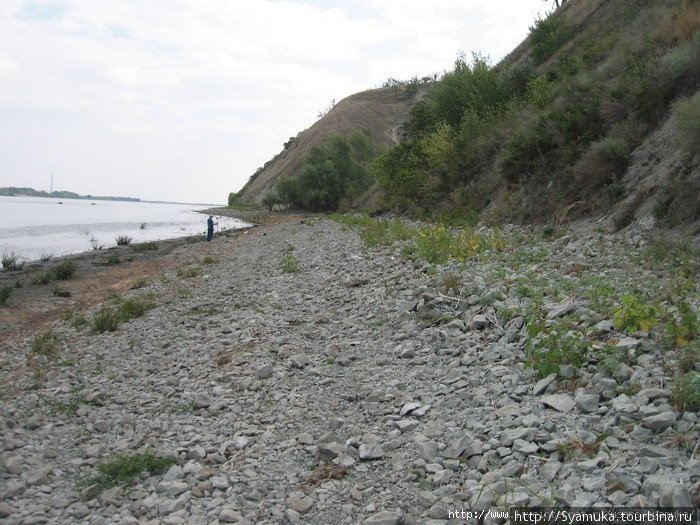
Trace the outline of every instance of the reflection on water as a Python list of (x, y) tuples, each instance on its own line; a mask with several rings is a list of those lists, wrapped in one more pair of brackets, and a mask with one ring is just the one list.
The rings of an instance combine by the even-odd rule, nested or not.
[[(191, 205), (112, 201), (100, 201), (22, 197), (0, 197), (0, 254), (13, 252), (28, 260), (36, 260), (45, 256), (57, 256), (86, 251), (99, 247), (105, 248), (116, 245), (116, 236), (132, 237), (134, 243), (194, 235), (206, 235), (206, 215), (196, 212), (203, 206)], [(243, 227), (247, 224), (237, 219), (225, 217), (217, 217), (218, 231)]]

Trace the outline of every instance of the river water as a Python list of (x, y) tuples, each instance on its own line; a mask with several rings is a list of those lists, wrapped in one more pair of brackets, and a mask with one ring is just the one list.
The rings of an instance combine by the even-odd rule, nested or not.
[[(196, 212), (206, 207), (202, 205), (174, 204), (116, 201), (63, 199), (28, 197), (0, 197), (0, 255), (13, 253), (22, 259), (29, 261), (51, 256), (57, 256), (88, 251), (99, 247), (106, 248), (116, 245), (116, 236), (129, 236), (134, 243), (195, 235), (206, 235), (206, 215)], [(217, 231), (240, 228), (248, 225), (240, 220), (227, 217), (215, 217)]]

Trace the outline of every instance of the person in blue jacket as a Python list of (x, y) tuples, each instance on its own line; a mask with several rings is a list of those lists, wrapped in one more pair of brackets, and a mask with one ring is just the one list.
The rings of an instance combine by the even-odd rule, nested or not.
[(207, 242), (211, 242), (213, 237), (215, 223), (214, 223), (212, 215), (211, 214), (207, 220)]

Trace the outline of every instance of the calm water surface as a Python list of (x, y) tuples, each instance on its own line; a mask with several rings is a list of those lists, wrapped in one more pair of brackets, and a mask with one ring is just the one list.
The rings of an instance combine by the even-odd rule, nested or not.
[[(13, 252), (25, 260), (36, 260), (46, 256), (57, 256), (87, 251), (100, 246), (105, 248), (116, 245), (116, 237), (126, 235), (132, 238), (134, 243), (194, 235), (205, 236), (207, 216), (196, 211), (203, 209), (204, 205), (169, 204), (136, 202), (79, 200), (27, 197), (0, 197), (0, 255)], [(234, 218), (217, 217), (218, 231), (246, 227), (246, 223)]]

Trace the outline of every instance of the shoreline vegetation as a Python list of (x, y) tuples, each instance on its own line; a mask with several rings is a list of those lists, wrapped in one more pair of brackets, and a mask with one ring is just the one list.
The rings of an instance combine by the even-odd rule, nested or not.
[[(208, 244), (203, 239), (176, 239), (139, 252), (133, 245), (75, 258), (77, 268), (59, 270), (48, 260), (53, 277), (47, 285), (24, 281), (0, 310), (3, 370), (0, 411), (5, 439), (0, 458), (6, 469), (8, 497), (0, 509), (11, 524), (39, 514), (58, 524), (95, 516), (127, 523), (173, 516), (184, 522), (256, 522), (273, 515), (307, 523), (379, 523), (442, 517), (450, 508), (506, 508), (513, 505), (587, 507), (593, 504), (694, 507), (700, 499), (697, 452), (700, 393), (699, 252), (690, 240), (671, 241), (634, 230), (611, 234), (580, 227), (450, 227), (397, 218), (360, 215), (311, 216), (255, 210), (211, 209), (202, 213), (234, 214), (261, 226), (228, 232)], [(0, 284), (15, 272), (0, 272)]]

